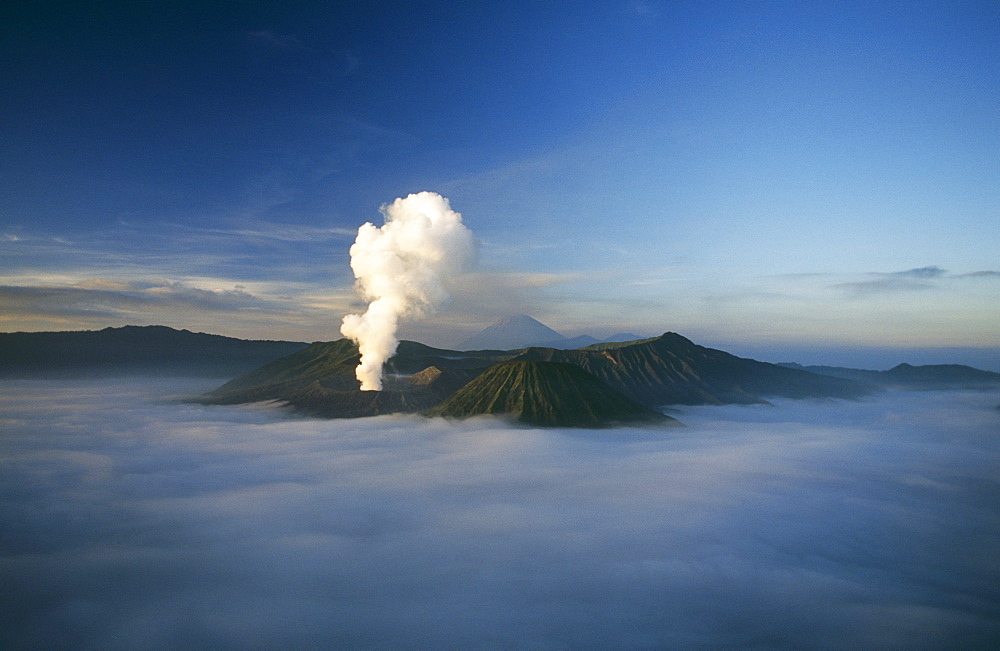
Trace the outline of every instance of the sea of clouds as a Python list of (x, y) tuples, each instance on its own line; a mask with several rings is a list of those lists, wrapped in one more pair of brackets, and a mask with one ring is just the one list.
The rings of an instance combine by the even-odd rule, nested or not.
[(773, 406), (689, 407), (677, 414), (684, 429), (532, 430), (489, 419), (459, 423), (405, 416), (336, 421), (292, 417), (274, 408), (200, 406), (177, 399), (215, 386), (203, 380), (132, 379), (84, 381), (3, 381), (0, 387), (0, 648), (319, 648), (342, 647), (483, 648), (986, 648), (1000, 641), (1000, 398), (996, 393), (889, 393), (867, 401), (782, 401)]

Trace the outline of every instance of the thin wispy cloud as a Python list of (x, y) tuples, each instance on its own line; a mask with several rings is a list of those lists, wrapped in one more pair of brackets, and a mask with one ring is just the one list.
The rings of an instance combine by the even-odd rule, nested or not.
[(244, 34), (248, 42), (260, 45), (264, 45), (272, 48), (284, 50), (303, 50), (307, 48), (302, 41), (294, 34), (277, 32), (273, 30), (263, 29), (264, 30), (249, 31)]
[(854, 295), (861, 296), (890, 293), (921, 291), (935, 289), (935, 284), (907, 277), (885, 276), (862, 281), (841, 283), (834, 285), (834, 287)]
[(834, 284), (834, 288), (842, 290), (854, 295), (860, 296), (931, 290), (941, 287), (941, 281), (959, 279), (1000, 277), (1000, 272), (992, 271), (981, 271), (968, 273), (954, 274), (937, 266), (928, 266), (896, 272), (880, 273), (870, 273), (865, 276), (868, 279)]
[(205, 228), (180, 225), (119, 223), (105, 233), (73, 238), (55, 238), (42, 235), (21, 235), (0, 241), (0, 252), (9, 266), (0, 277), (0, 319), (6, 329), (51, 330), (102, 328), (110, 324), (161, 324), (238, 336), (277, 337), (312, 340), (337, 338), (335, 328), (327, 327), (349, 310), (351, 300), (335, 298), (350, 288), (346, 243), (357, 233), (352, 229), (257, 221), (230, 228)]
[[(268, 281), (289, 283), (325, 277), (329, 283), (331, 277), (348, 277), (347, 248), (358, 230), (344, 227), (315, 226), (246, 220), (230, 228), (193, 226), (184, 224), (120, 222), (103, 232), (72, 238), (55, 238), (42, 235), (24, 235), (0, 241), (0, 252), (8, 263), (4, 277), (11, 279), (20, 273), (26, 278), (64, 274), (71, 276), (116, 277), (137, 280), (154, 277), (166, 277), (178, 280), (194, 276), (229, 276), (233, 282)], [(345, 262), (339, 267), (334, 263), (339, 259)], [(324, 260), (329, 260), (331, 264), (318, 264)]]
[(210, 228), (186, 225), (163, 224), (164, 228), (190, 233), (198, 243), (205, 245), (207, 239), (216, 238), (252, 242), (309, 242), (339, 240), (349, 241), (357, 235), (357, 228), (335, 227), (328, 227), (298, 224), (288, 224), (260, 221), (253, 221), (230, 228)]
[(118, 318), (151, 310), (159, 312), (175, 309), (220, 311), (237, 311), (245, 309), (260, 309), (266, 306), (266, 302), (238, 287), (228, 290), (204, 290), (173, 282), (155, 283), (131, 283), (96, 279), (71, 287), (5, 286), (0, 286), (0, 300), (8, 314), (41, 312), (53, 314), (94, 313)]
[[(5, 330), (39, 330), (38, 324), (43, 324), (45, 330), (100, 329), (110, 324), (161, 325), (250, 338), (281, 338), (295, 340), (331, 340), (340, 337), (333, 325), (350, 306), (352, 298), (348, 292), (318, 292), (312, 287), (249, 287), (207, 279), (196, 280), (192, 283), (168, 281), (129, 281), (95, 278), (72, 284), (46, 285), (0, 285), (0, 320)], [(234, 324), (230, 329), (218, 329), (219, 320)]]

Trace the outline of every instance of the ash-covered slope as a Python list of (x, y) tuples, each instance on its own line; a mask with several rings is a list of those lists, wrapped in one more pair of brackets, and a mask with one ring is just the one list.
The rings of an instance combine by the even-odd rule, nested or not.
[(431, 411), (427, 415), (461, 418), (488, 414), (508, 416), (527, 424), (550, 427), (601, 427), (616, 423), (643, 422), (663, 422), (678, 424), (675, 420), (642, 405), (614, 390), (578, 366), (566, 363), (535, 361), (511, 361), (492, 366)]

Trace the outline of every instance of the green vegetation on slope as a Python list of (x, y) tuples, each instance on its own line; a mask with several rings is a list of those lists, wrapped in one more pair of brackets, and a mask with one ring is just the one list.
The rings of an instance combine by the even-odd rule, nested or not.
[(568, 363), (533, 361), (514, 361), (497, 364), (487, 369), (448, 399), (430, 411), (429, 415), (460, 418), (489, 414), (510, 416), (524, 423), (541, 426), (572, 427), (601, 427), (613, 423), (644, 421), (676, 421), (641, 405), (611, 388), (579, 367)]
[(348, 376), (352, 379), (359, 360), (357, 345), (345, 338), (332, 342), (316, 342), (302, 350), (267, 364), (247, 374), (234, 379), (209, 393), (208, 397), (219, 403), (233, 404), (281, 398), (290, 391), (307, 385), (314, 381), (334, 376)]

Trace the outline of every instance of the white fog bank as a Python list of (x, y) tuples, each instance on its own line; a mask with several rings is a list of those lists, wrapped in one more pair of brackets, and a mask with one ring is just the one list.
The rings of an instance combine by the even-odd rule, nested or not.
[(599, 431), (514, 429), (492, 419), (457, 423), (406, 416), (340, 421), (293, 419), (271, 408), (186, 405), (170, 398), (211, 388), (212, 382), (132, 379), (70, 382), (5, 381), (0, 389), (0, 648), (281, 648), (366, 647), (452, 648), (985, 648), (1000, 641), (1000, 396), (994, 393), (891, 393), (866, 402), (781, 402), (774, 407), (701, 407), (677, 413), (686, 429)]

